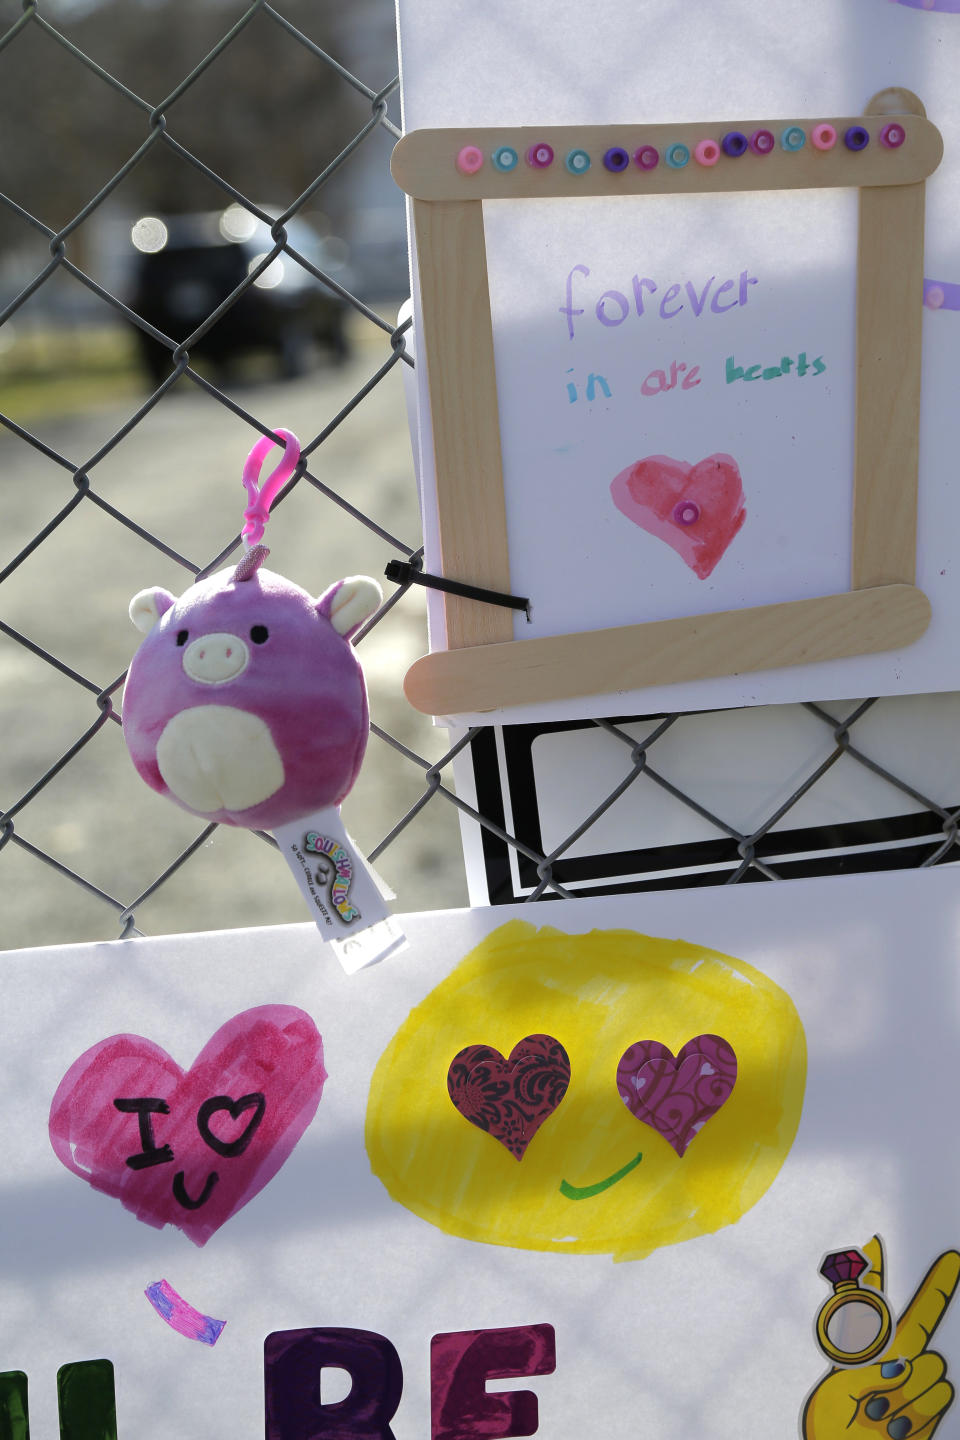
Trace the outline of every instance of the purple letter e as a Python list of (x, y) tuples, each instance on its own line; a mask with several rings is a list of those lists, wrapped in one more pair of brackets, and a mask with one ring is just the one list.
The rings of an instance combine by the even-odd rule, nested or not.
[(525, 1326), (438, 1334), (431, 1339), (431, 1440), (497, 1440), (534, 1435), (538, 1428), (538, 1399), (532, 1391), (523, 1390), (489, 1394), (486, 1389), (485, 1380), (522, 1376), (551, 1374), (555, 1369), (555, 1333), (550, 1323)]

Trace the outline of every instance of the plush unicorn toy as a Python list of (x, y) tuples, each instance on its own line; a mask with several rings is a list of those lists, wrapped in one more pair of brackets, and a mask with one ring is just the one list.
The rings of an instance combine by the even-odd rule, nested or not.
[[(260, 542), (272, 499), (296, 468), (300, 447), (289, 431), (278, 431), (286, 446), (283, 460), (260, 489), (259, 470), (274, 440), (267, 436), (251, 450), (243, 475), (250, 497), (243, 533), (246, 552), (238, 564), (196, 583), (178, 598), (160, 587), (141, 590), (130, 603), (130, 617), (145, 636), (131, 663), (123, 698), (123, 731), (135, 768), (150, 787), (201, 819), (233, 826), (273, 830), (320, 926), (355, 934), (386, 915), (374, 882), (341, 825), (337, 807), (353, 786), (367, 745), (369, 721), (364, 677), (349, 639), (382, 602), (380, 586), (368, 577), (351, 577), (332, 584), (318, 599), (262, 565), (270, 551)], [(347, 969), (371, 962), (355, 953)]]
[(336, 582), (316, 601), (298, 586), (262, 567), (265, 547), (257, 545), (237, 565), (191, 587), (178, 599), (160, 587), (141, 591), (130, 603), (131, 620), (147, 634), (131, 664), (123, 700), (123, 730), (134, 765), (146, 783), (198, 817), (231, 825), (269, 829), (343, 800), (357, 777), (368, 737), (368, 709), (363, 674), (348, 639), (380, 603), (379, 586), (359, 576)]
[[(383, 599), (377, 583), (360, 576), (337, 581), (316, 600), (295, 584), (262, 567), (268, 549), (256, 543), (237, 564), (194, 585), (178, 599), (161, 587), (141, 590), (130, 603), (130, 619), (146, 635), (131, 663), (123, 699), (123, 730), (134, 765), (148, 785), (202, 819), (238, 826), (270, 829), (327, 806), (339, 804), (356, 780), (368, 738), (368, 708), (363, 675), (349, 639)], [(293, 470), (289, 432), (280, 432), (288, 442), (285, 459), (258, 497), (265, 506)], [(258, 462), (274, 442), (267, 438), (251, 455)]]

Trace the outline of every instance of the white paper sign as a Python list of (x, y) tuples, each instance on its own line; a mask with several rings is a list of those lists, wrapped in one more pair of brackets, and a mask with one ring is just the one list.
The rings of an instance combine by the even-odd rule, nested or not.
[[(485, 207), (512, 589), (532, 599), (532, 624), (517, 616), (515, 638), (572, 632), (836, 593), (848, 589), (852, 512), (856, 194), (842, 191), (738, 196), (650, 196), (607, 201), (488, 202)], [(651, 507), (625, 498), (626, 514), (611, 493), (617, 476), (651, 456), (651, 470), (666, 459), (692, 466), (683, 494), (690, 506), (712, 515), (712, 534), (692, 553), (678, 552), (669, 541), (686, 538), (682, 520), (664, 537), (650, 532)], [(736, 498), (718, 499), (711, 467), (701, 464), (719, 453), (735, 477)]]
[[(517, 639), (839, 592), (850, 588), (856, 214), (854, 192), (765, 194), (584, 202), (484, 203), (505, 471), (512, 592), (532, 598), (533, 622), (515, 619)], [(960, 604), (960, 576), (950, 546), (958, 527), (956, 488), (946, 482), (960, 446), (960, 415), (954, 401), (960, 334), (955, 236), (960, 205), (960, 24), (949, 0), (905, 4), (879, 0), (789, 0), (761, 11), (747, 0), (692, 0), (682, 7), (601, 0), (587, 14), (570, 0), (472, 6), (454, 0), (398, 0), (405, 128), (660, 123), (856, 113), (885, 86), (903, 86), (918, 93), (945, 140), (944, 160), (927, 184), (917, 583), (931, 601), (933, 618), (924, 636), (901, 651), (495, 712), (507, 723), (874, 695), (960, 689), (952, 622)], [(611, 503), (611, 483), (637, 460), (660, 456), (695, 467), (715, 454), (733, 456), (741, 476), (746, 517), (706, 576)], [(419, 446), (428, 571), (440, 566), (426, 369), (419, 367)], [(431, 644), (443, 645), (442, 603), (431, 594)], [(458, 717), (470, 724), (490, 722), (487, 713)]]
[[(119, 1440), (179, 1435), (239, 1440), (273, 1439), (391, 1433), (399, 1440), (524, 1433), (762, 1440), (796, 1435), (808, 1394), (807, 1440), (850, 1439), (850, 1394), (861, 1408), (887, 1397), (889, 1414), (916, 1400), (914, 1378), (960, 1363), (960, 1309), (946, 1302), (956, 1281), (958, 1166), (955, 1136), (960, 901), (955, 874), (943, 872), (405, 917), (409, 954), (351, 977), (322, 964), (314, 926), (8, 953), (0, 1025), (0, 1395), (26, 1374), (32, 1436), (57, 1434), (56, 1370), (73, 1362), (112, 1361)], [(825, 1254), (859, 1247), (877, 1269), (884, 1244), (883, 1304), (892, 1326), (918, 1288), (931, 1339), (903, 1324), (877, 1358), (830, 1376), (812, 1326), (836, 1292), (818, 1272)], [(69, 1374), (65, 1402), (81, 1419), (83, 1372)], [(509, 1401), (483, 1387), (495, 1375), (512, 1374)], [(945, 1405), (950, 1393), (938, 1380), (924, 1403)], [(489, 1421), (496, 1404), (520, 1407)]]

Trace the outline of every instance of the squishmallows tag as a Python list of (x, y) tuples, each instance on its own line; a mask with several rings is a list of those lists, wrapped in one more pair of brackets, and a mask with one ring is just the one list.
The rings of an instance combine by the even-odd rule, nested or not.
[[(265, 436), (251, 451), (242, 476), (249, 498), (243, 530), (245, 552), (239, 563), (196, 583), (178, 598), (159, 586), (139, 592), (130, 603), (130, 617), (145, 636), (131, 663), (123, 698), (123, 731), (135, 768), (150, 787), (201, 819), (234, 826), (273, 830), (320, 926), (349, 970), (383, 957), (382, 937), (361, 936), (387, 915), (376, 885), (339, 821), (339, 805), (355, 783), (367, 744), (369, 720), (364, 678), (350, 639), (383, 600), (379, 584), (363, 576), (336, 581), (316, 599), (292, 582), (262, 566), (270, 551), (261, 542), (271, 502), (296, 467), (300, 452), (296, 436), (279, 429), (285, 456), (261, 487), (258, 474), (274, 440)], [(398, 932), (394, 927), (389, 950), (398, 948)]]

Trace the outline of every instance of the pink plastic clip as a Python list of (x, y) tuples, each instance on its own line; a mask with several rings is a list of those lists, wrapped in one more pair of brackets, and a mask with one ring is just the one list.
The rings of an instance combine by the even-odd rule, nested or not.
[(252, 448), (245, 463), (242, 475), (242, 482), (248, 493), (248, 505), (244, 512), (244, 525), (241, 533), (245, 550), (249, 550), (261, 542), (272, 502), (279, 491), (294, 472), (300, 457), (300, 445), (296, 436), (284, 429), (278, 429), (273, 433), (283, 439), (285, 448), (281, 460), (261, 486), (259, 476), (265, 458), (276, 443), (272, 436), (264, 436)]

